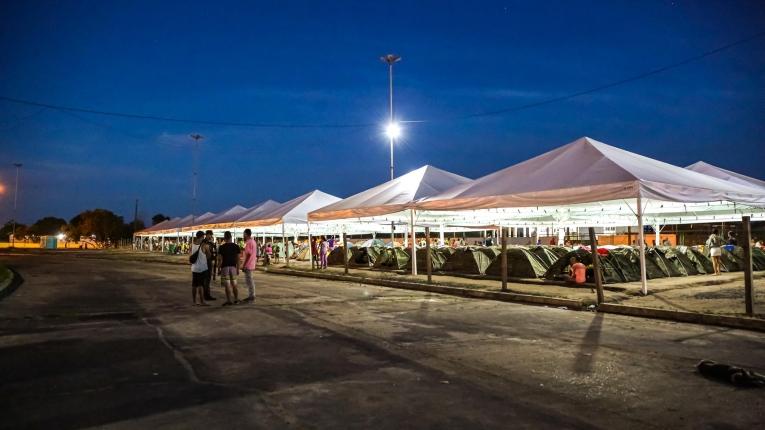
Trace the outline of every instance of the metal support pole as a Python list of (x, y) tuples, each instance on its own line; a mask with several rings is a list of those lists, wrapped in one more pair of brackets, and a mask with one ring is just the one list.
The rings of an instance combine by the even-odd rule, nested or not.
[(411, 247), (412, 251), (411, 253), (412, 271), (412, 275), (417, 275), (417, 267), (416, 244), (416, 236), (414, 228), (414, 224), (415, 210), (411, 208), (410, 213), (410, 228), (409, 226), (411, 237)]
[(655, 237), (655, 245), (653, 246), (660, 246), (661, 244), (661, 236), (660, 238), (661, 227), (659, 224), (655, 224), (657, 225), (654, 225)]
[(439, 246), (445, 246), (444, 228), (444, 224), (440, 224), (439, 227)]
[(507, 272), (508, 268), (507, 253), (507, 237), (503, 234), (501, 238), (501, 252), (500, 256), (501, 260), (501, 291), (506, 292), (507, 290)]
[(430, 252), (431, 248), (430, 241), (430, 228), (425, 226), (426, 246), (425, 244), (426, 256), (426, 262), (427, 282), (430, 283), (432, 282), (432, 258)]
[(285, 230), (285, 225), (286, 224), (282, 223), (282, 244), (281, 248), (283, 249), (285, 257), (286, 266), (290, 266), (289, 265), (288, 246), (287, 246)]
[(751, 316), (753, 313), (753, 281), (752, 260), (751, 237), (751, 233), (750, 216), (742, 216), (743, 238), (743, 243), (741, 243), (744, 253), (744, 275), (745, 297), (745, 304), (746, 314)]
[(17, 220), (16, 222), (17, 214), (17, 199), (18, 195), (19, 173), (20, 169), (23, 165), (20, 163), (13, 163), (16, 168), (15, 186), (14, 193), (13, 220), (12, 231), (12, 242), (11, 247), (15, 249), (15, 242), (16, 236), (15, 231)]
[(597, 297), (597, 305), (604, 303), (604, 295), (603, 286), (600, 268), (600, 264), (599, 255), (597, 249), (597, 239), (594, 227), (589, 227), (589, 233), (591, 246), (591, 250), (593, 262), (593, 266), (595, 281)]
[(640, 195), (638, 195), (637, 200), (638, 235), (639, 245), (639, 254), (641, 278), (641, 291), (643, 295), (648, 295), (646, 266), (645, 253), (644, 227), (643, 222), (643, 212), (642, 199)]

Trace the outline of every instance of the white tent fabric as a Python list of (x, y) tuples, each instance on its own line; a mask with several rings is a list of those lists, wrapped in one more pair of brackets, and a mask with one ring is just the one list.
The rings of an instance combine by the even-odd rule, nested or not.
[(765, 190), (765, 181), (754, 178), (728, 170), (718, 167), (702, 161), (699, 161), (685, 168), (687, 169), (724, 180), (735, 184), (759, 188)]
[(205, 221), (204, 224), (197, 224), (197, 227), (207, 227), (211, 228), (216, 227), (223, 227), (219, 224), (231, 224), (244, 214), (248, 209), (240, 205), (236, 205), (228, 209), (219, 213)]
[(323, 192), (319, 190), (315, 190), (295, 198), (280, 205), (272, 210), (260, 215), (258, 219), (247, 221), (239, 226), (257, 227), (270, 226), (278, 224), (307, 224), (308, 218), (308, 213), (315, 210), (339, 201), (340, 198)]
[(308, 218), (312, 221), (325, 221), (341, 219), (379, 216), (399, 212), (410, 206), (415, 200), (434, 195), (460, 185), (470, 183), (470, 179), (427, 165), (411, 172), (310, 213)]
[(267, 200), (252, 207), (247, 210), (243, 215), (238, 218), (234, 224), (234, 226), (244, 225), (250, 221), (258, 220), (260, 216), (273, 210), (282, 204), (273, 200)]
[(193, 219), (183, 224), (178, 226), (183, 229), (187, 229), (195, 227), (202, 224), (215, 217), (217, 214), (210, 212), (206, 212), (206, 213), (193, 217)]
[(439, 210), (460, 210), (560, 205), (619, 200), (639, 197), (672, 202), (704, 202), (727, 201), (760, 206), (765, 205), (765, 192), (756, 188), (728, 182), (614, 147), (587, 137), (583, 137), (562, 147), (478, 179), (455, 190), (449, 190), (441, 194), (423, 199), (415, 204), (416, 209)]
[(169, 219), (147, 228), (136, 233), (139, 235), (147, 234), (152, 232), (159, 231), (169, 228), (172, 228), (173, 225), (177, 225), (178, 221), (180, 221), (180, 217)]

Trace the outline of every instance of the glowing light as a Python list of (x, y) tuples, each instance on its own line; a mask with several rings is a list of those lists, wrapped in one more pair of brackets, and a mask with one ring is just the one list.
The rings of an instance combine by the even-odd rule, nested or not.
[(398, 123), (392, 122), (393, 123), (389, 123), (386, 127), (385, 132), (388, 137), (392, 139), (396, 139), (401, 136), (402, 131), (400, 126)]
[(65, 239), (65, 235), (63, 233), (59, 233), (57, 236), (58, 241), (59, 240), (63, 240)]

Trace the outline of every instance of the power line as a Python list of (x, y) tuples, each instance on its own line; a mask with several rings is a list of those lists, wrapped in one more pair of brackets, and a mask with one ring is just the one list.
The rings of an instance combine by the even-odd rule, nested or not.
[(52, 109), (57, 111), (74, 112), (135, 119), (182, 123), (205, 125), (210, 125), (244, 127), (258, 128), (307, 129), (330, 128), (359, 128), (377, 126), (377, 124), (369, 123), (344, 124), (340, 123), (334, 124), (277, 123), (259, 122), (248, 122), (226, 121), (191, 119), (151, 115), (117, 112), (67, 106), (28, 100), (4, 96), (0, 95), (0, 100), (13, 103)]
[[(52, 109), (67, 112), (75, 112), (117, 117), (146, 120), (206, 125), (264, 128), (297, 129), (331, 129), (376, 127), (380, 124), (370, 123), (329, 123), (323, 124), (289, 123), (246, 122), (191, 119), (109, 111), (60, 105), (15, 98), (0, 95), (0, 100), (13, 103)], [(407, 123), (422, 123), (461, 120), (481, 117), (501, 115), (568, 100), (626, 84), (668, 71), (722, 52), (737, 46), (765, 36), (765, 31), (763, 31), (691, 57), (629, 77), (576, 92), (536, 102), (506, 108), (450, 117), (419, 120), (408, 120), (400, 122)]]
[(563, 101), (590, 94), (636, 81), (677, 68), (682, 66), (711, 56), (756, 39), (765, 36), (765, 31), (750, 36), (719, 47), (665, 66), (654, 69), (626, 78), (572, 93), (540, 101), (517, 106), (482, 112), (458, 116), (446, 117), (438, 119), (413, 120), (408, 122), (417, 123), (438, 122), (440, 121), (468, 119), (506, 114)]

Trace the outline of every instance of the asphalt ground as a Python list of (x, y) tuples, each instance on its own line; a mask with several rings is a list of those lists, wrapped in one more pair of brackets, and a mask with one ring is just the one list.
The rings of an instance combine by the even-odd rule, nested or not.
[(15, 268), (25, 282), (0, 305), (0, 428), (340, 428), (761, 428), (765, 422), (765, 389), (746, 389), (703, 378), (694, 372), (694, 365), (702, 358), (743, 366), (765, 373), (765, 335), (754, 332), (447, 296), (346, 283), (263, 274), (256, 275), (258, 300), (252, 305), (192, 307), (188, 267), (158, 263), (114, 260), (64, 252), (60, 253), (0, 254), (0, 263)]

